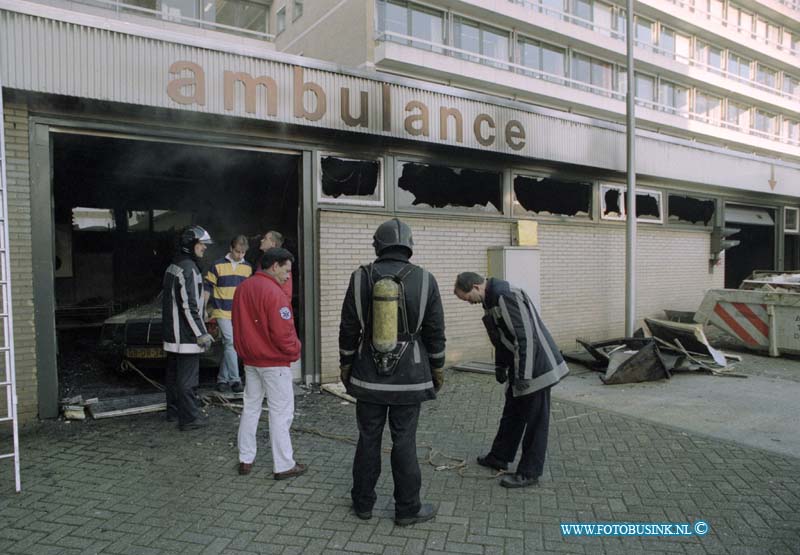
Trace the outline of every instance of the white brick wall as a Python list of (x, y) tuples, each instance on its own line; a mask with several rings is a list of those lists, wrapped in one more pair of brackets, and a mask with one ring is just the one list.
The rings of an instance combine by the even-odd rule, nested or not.
[[(457, 299), (452, 293), (455, 276), (462, 271), (477, 271), (485, 274), (487, 270), (487, 247), (510, 244), (510, 228), (508, 223), (465, 221), (402, 217), (412, 228), (415, 244), (413, 262), (424, 267), (434, 275), (438, 282), (445, 312), (448, 363), (468, 359), (487, 359), (491, 353), (491, 348), (480, 320), (482, 310)], [(322, 211), (320, 217), (320, 269), (321, 299), (320, 314), (322, 343), (321, 354), (323, 381), (338, 379), (338, 330), (341, 306), (351, 273), (358, 265), (371, 262), (375, 257), (371, 239), (377, 226), (388, 216), (330, 212)]]
[[(31, 255), (31, 221), (29, 162), (29, 129), (27, 108), (23, 105), (10, 103), (4, 106), (4, 119), (7, 162), (8, 210), (10, 245), (13, 314), (14, 324), (15, 354), (18, 402), (18, 416), (22, 425), (33, 423), (38, 413), (34, 318), (33, 313), (33, 289)], [(1, 395), (0, 405), (5, 404), (5, 395)], [(7, 409), (2, 405), (3, 414)]]
[[(555, 339), (563, 349), (573, 349), (575, 337), (587, 337), (594, 341), (624, 335), (625, 314), (625, 226), (539, 225), (539, 236), (542, 253), (542, 315)], [(637, 270), (637, 317), (663, 317), (663, 309), (694, 310), (698, 307), (706, 290), (724, 286), (724, 267), (718, 266), (710, 274), (708, 262), (710, 234), (691, 231), (669, 231), (660, 226), (640, 225), (638, 229)]]
[[(571, 225), (539, 224), (542, 271), (542, 315), (557, 342), (566, 350), (574, 349), (576, 337), (587, 337), (595, 341), (624, 334), (625, 230), (623, 226)], [(491, 349), (480, 321), (482, 311), (457, 299), (452, 293), (454, 279), (459, 272), (469, 270), (487, 274), (487, 247), (510, 244), (510, 224), (501, 222), (479, 222), (403, 217), (414, 232), (415, 254), (412, 260), (430, 271), (438, 280), (445, 310), (448, 363), (474, 359), (491, 360)], [(724, 272), (721, 266), (708, 272), (709, 234), (690, 231), (668, 231), (661, 227), (640, 225), (639, 229), (637, 313), (639, 317), (660, 316), (663, 309), (693, 310), (698, 307), (706, 289), (723, 286)], [(338, 379), (338, 329), (341, 305), (351, 272), (360, 264), (373, 260), (372, 233), (387, 216), (322, 211), (320, 216), (321, 354), (323, 382)]]

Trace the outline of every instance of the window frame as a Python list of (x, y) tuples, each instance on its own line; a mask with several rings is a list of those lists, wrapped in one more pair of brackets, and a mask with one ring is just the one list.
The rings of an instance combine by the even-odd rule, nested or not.
[[(528, 171), (512, 168), (510, 175), (511, 212), (510, 217), (517, 219), (530, 219), (551, 221), (566, 221), (595, 222), (594, 211), (596, 181), (592, 179), (568, 178), (559, 178), (566, 182), (586, 184), (590, 187), (589, 211), (584, 215), (549, 214), (547, 215), (537, 214), (522, 207), (521, 203), (517, 202), (515, 187), (515, 181), (517, 177), (532, 179), (554, 179), (553, 175), (545, 172)], [(519, 204), (519, 209), (515, 208)]]
[[(794, 207), (790, 207), (784, 206), (784, 234), (800, 234), (800, 208)], [(792, 212), (795, 214), (795, 226), (791, 228), (786, 227), (787, 217), (787, 213)]]
[[(625, 202), (627, 189), (626, 185), (609, 182), (600, 182), (598, 188), (599, 200), (598, 204), (600, 220), (617, 221), (627, 221), (627, 207)], [(637, 186), (635, 190), (636, 195), (656, 195), (660, 216), (658, 220), (647, 217), (636, 217), (637, 223), (659, 224), (664, 226), (665, 212), (664, 195), (663, 191), (649, 188), (641, 188)], [(605, 203), (605, 191), (610, 190), (618, 190), (620, 194), (620, 216), (607, 216), (604, 214), (606, 206)]]
[(286, 30), (287, 25), (286, 22), (286, 6), (284, 5), (276, 11), (276, 36), (277, 36)]
[[(506, 173), (504, 169), (491, 166), (483, 167), (476, 165), (462, 165), (456, 162), (443, 161), (410, 155), (393, 157), (394, 175), (392, 190), (395, 211), (405, 213), (430, 214), (439, 214), (443, 216), (468, 216), (493, 219), (508, 219), (507, 208)], [(435, 207), (405, 206), (401, 203), (400, 195), (406, 191), (398, 185), (403, 173), (403, 165), (407, 163), (420, 165), (439, 166), (453, 169), (468, 170), (490, 173), (497, 173), (499, 177), (499, 184), (501, 207), (497, 212), (482, 211), (468, 207)]]
[[(316, 180), (315, 188), (316, 192), (315, 196), (317, 204), (336, 205), (368, 206), (386, 208), (385, 161), (383, 155), (362, 155), (359, 153), (351, 153), (347, 154), (334, 151), (317, 150), (315, 158)], [(322, 186), (322, 178), (323, 174), (321, 164), (324, 157), (334, 157), (345, 161), (368, 162), (376, 161), (379, 163), (378, 182), (377, 187), (378, 199), (372, 200), (355, 198), (351, 196), (344, 196), (344, 198), (334, 198), (323, 195)]]
[[(293, 22), (300, 18), (304, 12), (304, 0), (293, 0), (292, 17)], [(300, 9), (298, 14), (298, 5)]]

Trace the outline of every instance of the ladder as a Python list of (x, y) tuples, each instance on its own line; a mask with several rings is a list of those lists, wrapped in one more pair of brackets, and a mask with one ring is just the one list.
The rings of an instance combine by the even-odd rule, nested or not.
[(16, 385), (13, 329), (9, 238), (7, 188), (7, 170), (5, 146), (5, 125), (2, 82), (0, 75), (0, 266), (0, 326), (3, 332), (0, 346), (1, 360), (3, 364), (3, 372), (0, 372), (0, 386), (5, 387), (6, 415), (0, 414), (0, 423), (12, 423), (13, 451), (9, 453), (0, 453), (0, 459), (13, 459), (15, 479), (15, 490), (18, 494), (21, 490)]

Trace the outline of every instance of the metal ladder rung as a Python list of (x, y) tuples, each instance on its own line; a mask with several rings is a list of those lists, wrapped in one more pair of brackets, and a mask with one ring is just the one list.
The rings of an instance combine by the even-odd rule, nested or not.
[(0, 418), (0, 423), (2, 422), (6, 422), (11, 421), (14, 419), (10, 417), (3, 417), (5, 418)]
[(12, 383), (11, 381), (7, 381), (5, 382), (0, 382), (0, 386), (8, 386), (12, 385)]
[(4, 454), (0, 455), (0, 459), (4, 459), (11, 458), (15, 457), (17, 455), (14, 453), (10, 453), (12, 454)]

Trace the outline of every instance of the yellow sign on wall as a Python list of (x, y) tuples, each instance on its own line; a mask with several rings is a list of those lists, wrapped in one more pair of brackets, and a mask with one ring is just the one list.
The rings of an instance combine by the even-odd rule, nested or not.
[(519, 220), (513, 228), (512, 244), (516, 246), (538, 246), (538, 222), (529, 220)]

